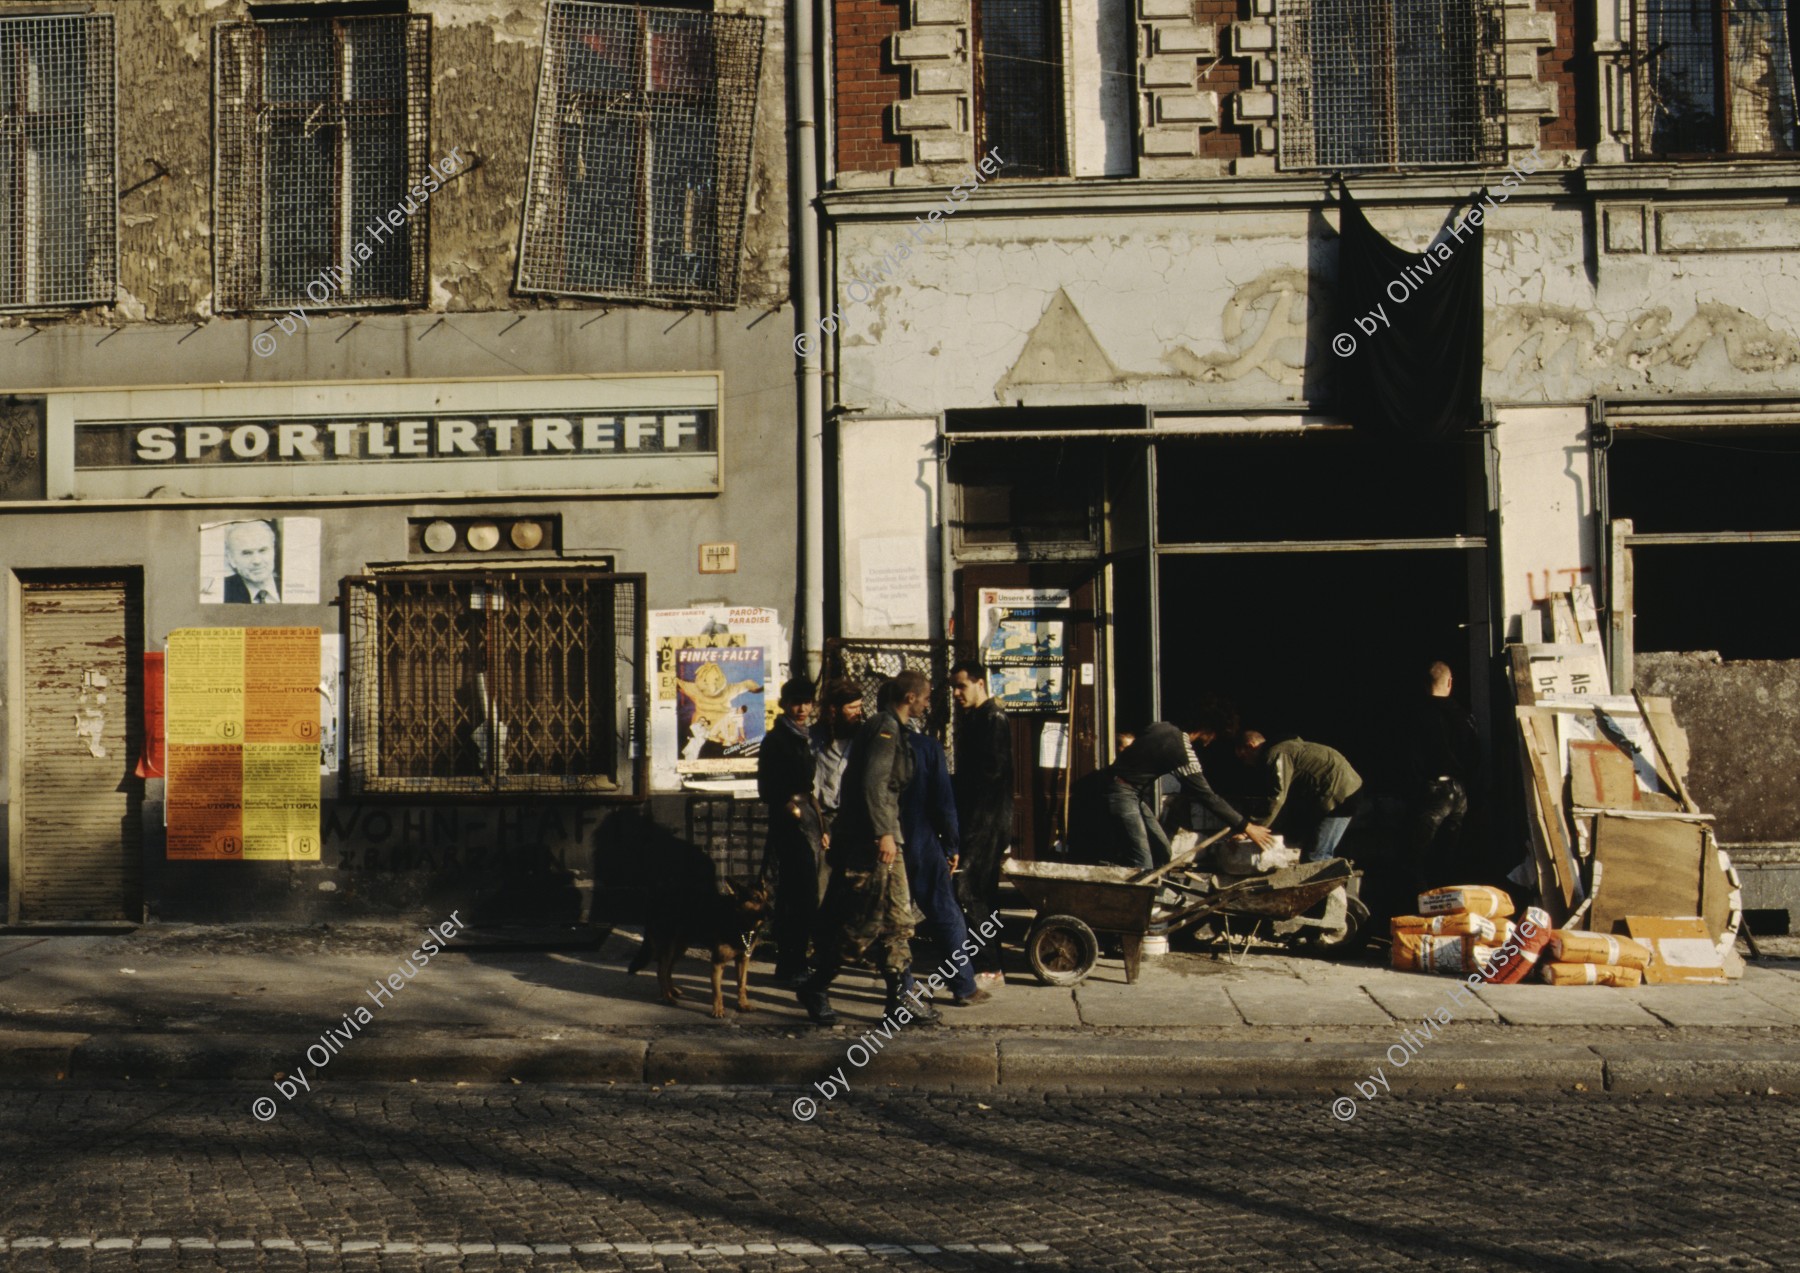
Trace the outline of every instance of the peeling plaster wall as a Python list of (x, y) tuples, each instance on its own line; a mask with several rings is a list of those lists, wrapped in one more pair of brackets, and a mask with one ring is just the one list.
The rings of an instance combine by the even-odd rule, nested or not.
[[(214, 25), (248, 17), (248, 0), (98, 0), (97, 9), (116, 15), (120, 291), (116, 305), (82, 310), (54, 322), (93, 326), (140, 322), (204, 322), (212, 318), (212, 50)], [(546, 13), (544, 0), (413, 0), (410, 11), (433, 17), (431, 155), (435, 159), (457, 147), (481, 163), (430, 199), (431, 272), (428, 306), (433, 311), (528, 309), (589, 303), (512, 296)], [(716, 9), (764, 17), (764, 45), (743, 248), (741, 305), (771, 307), (786, 302), (788, 287), (785, 43), (782, 6), (774, 0), (728, 0)]]
[[(1026, 218), (960, 213), (921, 241), (864, 303), (849, 298), (850, 279), (908, 240), (900, 224), (845, 223), (838, 228), (843, 398), (869, 410), (914, 412), (1015, 402), (1268, 403), (1325, 399), (1331, 364), (1330, 285), (1336, 269), (1335, 231), (1311, 208), (1274, 211)], [(1500, 403), (1566, 402), (1604, 393), (1800, 392), (1800, 253), (1726, 252), (1606, 257), (1596, 282), (1589, 276), (1584, 212), (1573, 205), (1515, 202), (1490, 215), (1486, 247), (1485, 395)], [(1108, 385), (1010, 377), (1030, 336), (1061, 294), (1066, 297), (1119, 377)], [(1422, 249), (1444, 222), (1447, 205), (1376, 209), (1370, 219), (1395, 242)]]

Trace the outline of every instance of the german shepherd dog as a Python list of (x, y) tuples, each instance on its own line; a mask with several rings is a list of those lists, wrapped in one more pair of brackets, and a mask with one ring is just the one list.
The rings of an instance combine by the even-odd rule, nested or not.
[(773, 909), (772, 893), (766, 879), (746, 887), (728, 882), (729, 893), (684, 891), (659, 897), (654, 916), (646, 926), (643, 943), (627, 969), (634, 975), (656, 958), (660, 992), (664, 1002), (673, 1005), (682, 997), (671, 976), (675, 961), (688, 949), (703, 949), (712, 953), (712, 1017), (724, 1018), (723, 977), (726, 962), (735, 958), (737, 974), (737, 1011), (754, 1011), (747, 997), (748, 961), (759, 930)]

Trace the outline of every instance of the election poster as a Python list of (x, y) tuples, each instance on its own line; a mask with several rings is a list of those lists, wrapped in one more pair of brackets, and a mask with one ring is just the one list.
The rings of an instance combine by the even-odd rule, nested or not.
[(1060, 711), (1066, 704), (1066, 614), (1070, 603), (1068, 591), (1055, 589), (983, 588), (978, 594), (979, 634), (982, 661), (988, 672), (990, 694), (1007, 710), (1028, 711)]
[(188, 860), (317, 860), (320, 855), (319, 721), (320, 633), (319, 628), (179, 629), (170, 634), (164, 660), (167, 857)]

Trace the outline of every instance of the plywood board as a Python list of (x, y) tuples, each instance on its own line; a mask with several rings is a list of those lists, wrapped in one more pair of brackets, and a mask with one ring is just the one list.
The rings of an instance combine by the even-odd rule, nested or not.
[(1647, 812), (1673, 812), (1679, 807), (1674, 799), (1662, 793), (1643, 790), (1633, 759), (1611, 741), (1571, 739), (1569, 745), (1570, 802), (1576, 808)]
[[(1520, 707), (1516, 710), (1527, 789), (1527, 804), (1534, 837), (1534, 849), (1540, 856), (1540, 897), (1556, 921), (1573, 909), (1580, 895), (1579, 873), (1569, 846), (1568, 828), (1562, 809), (1554, 723), (1550, 715), (1535, 708)], [(1545, 864), (1554, 888), (1543, 888), (1546, 877)]]
[(1645, 981), (1650, 984), (1723, 983), (1728, 979), (1705, 923), (1699, 917), (1671, 917), (1630, 915), (1623, 921), (1630, 937), (1652, 947), (1653, 961), (1645, 971)]
[(1690, 822), (1613, 818), (1602, 815), (1597, 821), (1595, 857), (1602, 870), (1589, 923), (1592, 932), (1611, 933), (1626, 916), (1688, 916), (1699, 914), (1702, 897), (1702, 868), (1706, 845), (1705, 827)]

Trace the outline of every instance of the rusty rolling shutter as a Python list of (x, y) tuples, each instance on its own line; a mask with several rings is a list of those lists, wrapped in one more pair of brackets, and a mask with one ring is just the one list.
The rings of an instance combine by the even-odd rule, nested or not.
[(126, 919), (137, 898), (140, 833), (139, 783), (131, 776), (140, 731), (131, 713), (140, 708), (127, 689), (136, 682), (131, 678), (128, 591), (123, 584), (85, 584), (78, 586), (26, 586), (22, 595), (21, 631), (24, 695), (24, 753), (20, 788), (22, 851), (20, 918), (25, 921)]

